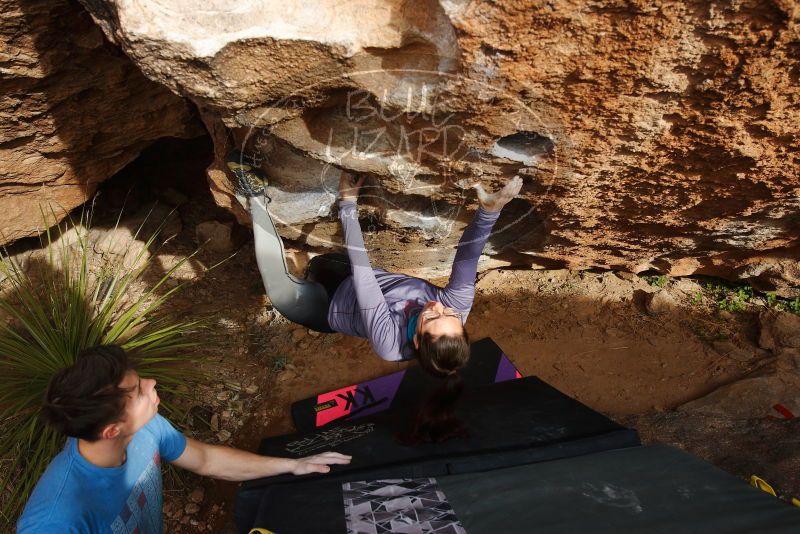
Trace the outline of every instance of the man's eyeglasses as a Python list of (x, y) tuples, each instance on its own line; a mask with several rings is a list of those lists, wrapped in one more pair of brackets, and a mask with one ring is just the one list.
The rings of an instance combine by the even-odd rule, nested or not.
[(442, 314), (434, 310), (429, 310), (421, 313), (420, 316), (423, 320), (429, 321), (437, 319), (443, 316), (448, 317), (454, 317), (460, 320), (462, 319), (462, 314), (453, 310), (446, 309)]

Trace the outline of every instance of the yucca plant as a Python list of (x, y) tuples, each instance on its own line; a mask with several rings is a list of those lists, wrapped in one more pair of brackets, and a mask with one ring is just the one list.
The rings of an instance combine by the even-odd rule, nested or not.
[[(43, 236), (43, 253), (25, 269), (5, 254), (0, 255), (0, 273), (5, 279), (0, 286), (0, 311), (4, 316), (0, 330), (0, 479), (2, 526), (7, 527), (19, 514), (35, 484), (50, 461), (63, 447), (64, 439), (43, 423), (40, 416), (40, 406), (50, 379), (60, 369), (71, 364), (82, 349), (99, 344), (119, 344), (135, 356), (137, 369), (144, 376), (157, 378), (160, 392), (166, 392), (163, 410), (180, 419), (180, 403), (173, 402), (192, 394), (196, 382), (204, 378), (193, 353), (189, 364), (189, 351), (199, 343), (197, 336), (188, 336), (203, 329), (202, 320), (174, 321), (164, 312), (164, 304), (183, 284), (168, 288), (166, 284), (182, 261), (147, 285), (145, 278), (152, 256), (148, 252), (155, 244), (160, 228), (146, 239), (144, 245), (126, 256), (111, 258), (94, 253), (91, 237), (91, 209), (82, 212), (78, 224), (58, 225), (58, 239), (49, 229)], [(132, 237), (137, 238), (144, 227), (143, 222)], [(119, 218), (113, 232), (119, 228)]]

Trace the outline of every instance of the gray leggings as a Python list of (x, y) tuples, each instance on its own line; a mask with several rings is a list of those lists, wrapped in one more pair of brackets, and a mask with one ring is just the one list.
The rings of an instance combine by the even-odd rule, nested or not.
[(338, 285), (352, 273), (348, 258), (345, 254), (330, 253), (314, 257), (309, 264), (305, 279), (300, 279), (290, 274), (287, 267), (282, 241), (269, 214), (264, 196), (249, 197), (249, 203), (253, 224), (256, 260), (263, 283), (274, 308), (289, 320), (316, 331), (327, 333), (333, 332), (328, 323), (327, 318), (329, 306)]

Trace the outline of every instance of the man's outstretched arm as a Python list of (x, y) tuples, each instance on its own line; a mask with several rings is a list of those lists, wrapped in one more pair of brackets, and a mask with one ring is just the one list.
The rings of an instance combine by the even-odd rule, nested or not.
[(326, 473), (330, 471), (330, 464), (349, 464), (351, 460), (350, 456), (332, 452), (327, 452), (299, 459), (282, 458), (263, 456), (234, 448), (203, 443), (187, 437), (186, 447), (182, 455), (171, 463), (180, 467), (201, 475), (223, 480), (241, 481), (290, 473), (296, 475), (302, 475), (312, 473)]

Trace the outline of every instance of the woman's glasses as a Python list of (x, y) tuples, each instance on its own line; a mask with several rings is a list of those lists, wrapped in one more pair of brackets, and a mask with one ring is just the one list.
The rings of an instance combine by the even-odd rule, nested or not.
[(437, 319), (443, 316), (448, 317), (454, 317), (460, 320), (462, 319), (462, 314), (451, 309), (446, 309), (441, 313), (434, 310), (429, 310), (421, 313), (420, 317), (426, 321), (429, 321)]

